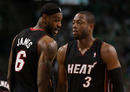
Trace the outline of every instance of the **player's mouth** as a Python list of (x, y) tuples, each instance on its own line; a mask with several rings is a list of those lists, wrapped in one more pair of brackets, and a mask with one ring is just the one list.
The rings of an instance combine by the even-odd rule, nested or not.
[(57, 34), (58, 32), (58, 30), (54, 30), (54, 33)]
[(59, 29), (60, 28), (56, 29), (53, 31), (53, 34), (55, 37), (57, 33), (58, 35), (58, 31)]
[(71, 31), (74, 33), (72, 34), (77, 34), (79, 32), (76, 30)]

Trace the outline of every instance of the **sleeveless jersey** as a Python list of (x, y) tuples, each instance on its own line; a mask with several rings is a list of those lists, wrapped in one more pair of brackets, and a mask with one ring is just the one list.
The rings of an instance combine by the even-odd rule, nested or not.
[(108, 79), (105, 67), (105, 65), (102, 60), (101, 58), (100, 49), (102, 44), (103, 43), (98, 40), (95, 40), (92, 46), (82, 55), (80, 51), (78, 49), (77, 41), (75, 40), (68, 44), (66, 55), (65, 62), (65, 67), (67, 72), (68, 84), (68, 92), (108, 92), (107, 85), (108, 87)]
[(11, 76), (12, 89), (10, 89), (14, 91), (12, 92), (38, 92), (37, 83), (37, 69), (39, 56), (38, 54), (37, 45), (39, 40), (46, 35), (47, 35), (45, 31), (43, 30), (36, 30), (32, 28), (27, 28), (29, 29), (26, 29), (20, 32), (16, 38), (14, 42), (13, 49), (12, 67), (11, 72), (12, 73)]

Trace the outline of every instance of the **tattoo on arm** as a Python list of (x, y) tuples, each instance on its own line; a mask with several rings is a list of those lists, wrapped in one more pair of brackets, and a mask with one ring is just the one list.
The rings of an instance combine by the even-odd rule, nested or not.
[(53, 61), (56, 55), (57, 51), (57, 47), (55, 46), (52, 45), (54, 44), (49, 44), (47, 47), (47, 52), (46, 50), (48, 58), (50, 61)]
[(54, 45), (52, 41), (52, 43), (42, 45), (45, 47), (43, 47), (43, 51), (41, 51), (41, 54), (39, 59), (38, 68), (38, 91), (40, 92), (45, 91), (46, 92), (50, 92), (51, 89), (49, 88), (51, 87), (50, 84), (50, 77), (51, 71), (52, 63), (56, 55), (57, 50), (57, 46), (54, 42)]

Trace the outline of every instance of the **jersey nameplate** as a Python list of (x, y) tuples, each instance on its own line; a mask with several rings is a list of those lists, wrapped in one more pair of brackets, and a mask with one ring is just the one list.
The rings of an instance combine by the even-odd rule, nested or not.
[(26, 46), (27, 49), (29, 49), (32, 44), (33, 44), (30, 39), (26, 38), (25, 39), (23, 38), (19, 38), (18, 41), (17, 46), (23, 45)]

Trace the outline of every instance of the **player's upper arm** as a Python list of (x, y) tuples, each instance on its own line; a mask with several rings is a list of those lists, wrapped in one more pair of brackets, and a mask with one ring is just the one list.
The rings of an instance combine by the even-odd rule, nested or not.
[(56, 41), (48, 36), (46, 36), (42, 38), (38, 43), (38, 50), (40, 57), (40, 59), (42, 59), (46, 58), (52, 63), (57, 53), (57, 45)]
[(49, 83), (50, 77), (51, 69), (53, 61), (57, 53), (57, 45), (56, 41), (51, 38), (48, 36), (44, 36), (43, 39), (42, 37), (38, 43), (38, 51), (39, 55), (38, 66), (37, 81), (38, 88), (38, 92), (50, 92), (50, 81)]
[(63, 46), (58, 49), (57, 58), (58, 64), (64, 64), (65, 56), (66, 56), (67, 44)]
[(107, 66), (107, 70), (111, 70), (115, 68), (121, 67), (120, 63), (118, 59), (117, 53), (114, 47), (111, 45), (104, 42), (102, 45), (101, 50), (101, 56), (103, 60), (103, 61), (106, 65)]
[(66, 86), (67, 81), (66, 83), (67, 75), (65, 67), (64, 62), (66, 56), (67, 44), (59, 48), (57, 55), (58, 67), (58, 81), (57, 85), (56, 92), (66, 92), (67, 84)]
[(9, 60), (8, 71), (10, 71), (12, 63), (12, 59), (13, 49), (13, 45), (15, 40), (17, 36), (13, 39), (10, 52)]
[(7, 80), (9, 84), (9, 86), (11, 86), (10, 83), (11, 72), (12, 62), (13, 50), (13, 45), (15, 40), (17, 36), (13, 39), (10, 52), (9, 60), (8, 69)]
[(12, 42), (11, 47), (9, 60), (9, 67), (12, 65), (10, 63), (12, 62), (12, 58), (13, 48), (14, 42), (17, 36), (16, 35)]
[(105, 62), (107, 67), (108, 73), (108, 75), (111, 81), (112, 85), (112, 92), (124, 92), (123, 78), (122, 75), (121, 71), (121, 67), (120, 63), (118, 59), (117, 53), (114, 47), (113, 46), (106, 43), (103, 43), (101, 50), (101, 55), (104, 62), (104, 64)]

